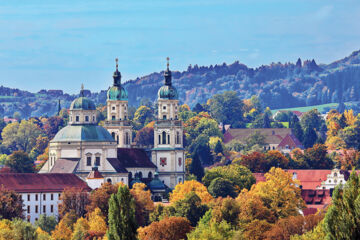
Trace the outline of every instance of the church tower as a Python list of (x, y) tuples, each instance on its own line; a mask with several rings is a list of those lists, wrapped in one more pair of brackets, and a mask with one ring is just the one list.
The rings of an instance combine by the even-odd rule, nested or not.
[(130, 148), (132, 141), (132, 128), (129, 120), (128, 119), (128, 94), (126, 90), (122, 87), (121, 82), (121, 74), (118, 70), (118, 60), (116, 57), (116, 70), (113, 75), (114, 83), (113, 81), (113, 86), (108, 89), (107, 94), (107, 119), (105, 122), (104, 126), (110, 133), (117, 143), (118, 148)]
[(158, 115), (154, 127), (154, 148), (152, 151), (152, 161), (157, 166), (160, 180), (162, 180), (168, 187), (173, 188), (179, 183), (184, 181), (185, 173), (185, 160), (183, 144), (183, 127), (182, 123), (178, 118), (179, 105), (178, 94), (176, 88), (172, 86), (172, 79), (171, 72), (169, 69), (169, 58), (167, 58), (167, 68), (164, 74), (165, 81), (164, 86), (161, 87), (158, 92)]

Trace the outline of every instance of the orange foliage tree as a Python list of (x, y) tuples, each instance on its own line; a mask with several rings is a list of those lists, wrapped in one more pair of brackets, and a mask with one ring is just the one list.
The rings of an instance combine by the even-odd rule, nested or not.
[(151, 193), (149, 190), (145, 190), (146, 186), (144, 183), (135, 183), (130, 191), (131, 194), (135, 200), (135, 215), (137, 222), (139, 226), (143, 226), (148, 223), (149, 219), (149, 213), (154, 210), (154, 204), (152, 200), (151, 199)]
[(180, 200), (184, 199), (186, 194), (190, 193), (191, 192), (195, 192), (200, 198), (202, 203), (209, 203), (213, 198), (208, 192), (206, 187), (201, 183), (195, 180), (190, 180), (192, 181), (186, 181), (183, 183), (179, 183), (175, 188), (171, 194), (170, 192), (170, 202), (173, 203)]

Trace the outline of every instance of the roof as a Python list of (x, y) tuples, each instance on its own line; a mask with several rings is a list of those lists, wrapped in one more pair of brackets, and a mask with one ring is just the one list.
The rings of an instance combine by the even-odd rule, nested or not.
[(85, 97), (81, 96), (82, 97), (79, 97), (74, 100), (73, 101), (70, 106), (70, 110), (96, 110), (96, 107), (93, 101)]
[(265, 142), (268, 144), (279, 144), (287, 135), (292, 134), (292, 129), (288, 128), (265, 128), (251, 129), (243, 128), (245, 129), (239, 128), (230, 128), (225, 132), (224, 137), (224, 143), (227, 143), (235, 139), (241, 141), (242, 141), (248, 137), (256, 132), (258, 132), (265, 136)]
[(108, 161), (116, 171), (118, 173), (126, 173), (128, 172), (124, 166), (123, 165), (121, 161), (118, 160), (120, 159), (114, 158), (107, 158)]
[(0, 175), (0, 185), (2, 185), (7, 189), (12, 190), (16, 192), (22, 193), (43, 192), (62, 192), (66, 188), (73, 188), (73, 187), (89, 191), (92, 189), (88, 187), (87, 184), (74, 174), (60, 173), (46, 173), (42, 174), (34, 173), (4, 173)]
[(115, 141), (108, 131), (104, 128), (102, 126), (94, 125), (90, 125), (86, 124), (88, 125), (69, 125), (61, 129), (55, 136), (52, 141), (53, 142), (70, 142), (77, 141), (98, 142), (113, 142)]
[(284, 137), (280, 143), (279, 143), (278, 147), (282, 148), (286, 148), (286, 146), (287, 146), (292, 149), (293, 148), (303, 148), (303, 146), (300, 141), (296, 138), (296, 136), (292, 134), (287, 134), (285, 138)]
[(80, 158), (74, 158), (72, 159), (60, 159), (56, 160), (54, 165), (50, 171), (50, 173), (72, 173), (74, 172)]
[(128, 94), (126, 90), (121, 86), (113, 86), (109, 88), (107, 92), (107, 99), (110, 100), (118, 100), (127, 101), (128, 99)]
[(117, 158), (121, 163), (123, 167), (128, 168), (156, 168), (156, 167), (152, 162), (144, 149), (136, 148), (118, 148), (117, 151)]
[(305, 202), (308, 208), (322, 209), (324, 208), (331, 203), (331, 195), (330, 190), (320, 189), (310, 190), (312, 189), (303, 189), (302, 188), (301, 195)]
[(177, 100), (179, 96), (178, 97), (178, 93), (176, 89), (176, 88), (171, 85), (163, 85), (158, 91), (158, 98), (160, 99)]
[(316, 188), (321, 186), (322, 181), (324, 181), (327, 179), (327, 175), (331, 173), (331, 170), (319, 170), (311, 169), (307, 170), (293, 169), (287, 169), (289, 170), (284, 170), (294, 175), (296, 172), (296, 177), (300, 182), (303, 190), (304, 189), (316, 189)]
[(97, 167), (93, 167), (91, 172), (88, 174), (87, 179), (104, 179), (104, 178), (100, 172), (99, 172)]

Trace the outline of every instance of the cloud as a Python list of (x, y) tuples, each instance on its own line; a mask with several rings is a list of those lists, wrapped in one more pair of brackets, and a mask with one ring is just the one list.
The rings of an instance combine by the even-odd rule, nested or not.
[(327, 5), (322, 7), (315, 13), (315, 17), (320, 20), (324, 19), (331, 15), (332, 11), (333, 11), (334, 7), (333, 5)]

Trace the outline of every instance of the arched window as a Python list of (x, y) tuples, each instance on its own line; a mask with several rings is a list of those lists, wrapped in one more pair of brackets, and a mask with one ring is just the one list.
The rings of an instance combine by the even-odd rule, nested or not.
[(158, 144), (161, 144), (161, 135), (158, 135)]
[(132, 172), (129, 172), (129, 177), (127, 178), (132, 179)]
[(162, 144), (166, 144), (166, 133), (164, 130), (162, 133)]
[(119, 143), (119, 137), (118, 135), (116, 139), (117, 143), (118, 145)]
[(170, 144), (170, 135), (168, 135), (168, 144)]
[(115, 132), (112, 132), (111, 134), (114, 140), (116, 139), (115, 136)]
[(112, 183), (112, 181), (109, 177), (107, 180), (108, 183)]
[(127, 131), (125, 135), (126, 144), (128, 145), (129, 143), (129, 134)]
[(88, 122), (89, 122), (89, 116), (85, 116), (85, 121)]
[(143, 176), (141, 171), (138, 173), (138, 176), (141, 180)]
[(151, 179), (152, 179), (152, 172), (149, 172), (148, 174), (148, 178)]
[(176, 134), (176, 144), (180, 144), (180, 134), (178, 131)]

